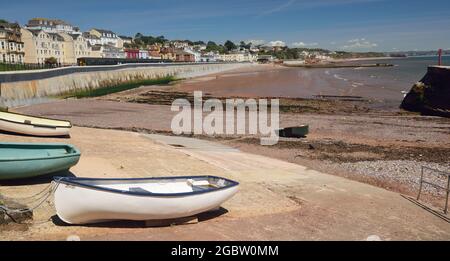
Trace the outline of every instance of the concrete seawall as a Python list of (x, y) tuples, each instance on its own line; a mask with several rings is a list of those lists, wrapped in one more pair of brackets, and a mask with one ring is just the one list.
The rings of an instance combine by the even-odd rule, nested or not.
[[(134, 65), (129, 69), (127, 65), (104, 67), (106, 70), (97, 70), (100, 68), (87, 67), (85, 72), (74, 72), (69, 73), (65, 70), (51, 70), (35, 72), (18, 72), (13, 74), (9, 73), (2, 73), (0, 78), (5, 81), (0, 81), (0, 106), (7, 107), (13, 107), (27, 105), (45, 101), (54, 96), (74, 90), (97, 88), (127, 82), (139, 80), (153, 79), (171, 76), (182, 78), (197, 77), (239, 68), (252, 65), (243, 63), (237, 63), (233, 64), (227, 63), (216, 63), (212, 64), (156, 64), (152, 66), (147, 65), (138, 67)], [(68, 68), (73, 70), (81, 67)]]

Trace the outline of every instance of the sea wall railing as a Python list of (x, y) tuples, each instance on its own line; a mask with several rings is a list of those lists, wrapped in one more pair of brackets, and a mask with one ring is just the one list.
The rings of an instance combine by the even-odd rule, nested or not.
[[(439, 190), (442, 190), (446, 191), (446, 201), (444, 211), (445, 214), (449, 213), (448, 212), (448, 207), (450, 192), (450, 172), (442, 171), (423, 166), (422, 165), (419, 193), (417, 199), (419, 202), (422, 193), (423, 185), (428, 185), (433, 187)], [(425, 179), (425, 175), (428, 171), (429, 174), (430, 172), (435, 174), (436, 175), (447, 178), (447, 186), (445, 187), (429, 181)]]
[(17, 72), (31, 70), (54, 69), (52, 68), (55, 68), (62, 67), (62, 66), (55, 64), (54, 65), (50, 64), (37, 64), (17, 63), (0, 63), (0, 73), (3, 72)]

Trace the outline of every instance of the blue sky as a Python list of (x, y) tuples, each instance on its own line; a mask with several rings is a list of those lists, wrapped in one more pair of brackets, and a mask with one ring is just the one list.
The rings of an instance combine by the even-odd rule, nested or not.
[(32, 17), (60, 18), (78, 26), (84, 31), (93, 27), (109, 29), (124, 35), (134, 35), (138, 32), (153, 35), (163, 35), (170, 39), (210, 40), (222, 42), (228, 39), (236, 42), (241, 40), (267, 43), (280, 40), (290, 46), (311, 47), (320, 47), (335, 50), (368, 51), (425, 50), (442, 48), (450, 50), (450, 1), (446, 0), (411, 1), (401, 0), (224, 0), (217, 1), (213, 0), (107, 0), (19, 0), (11, 1), (1, 0), (0, 17), (25, 24)]

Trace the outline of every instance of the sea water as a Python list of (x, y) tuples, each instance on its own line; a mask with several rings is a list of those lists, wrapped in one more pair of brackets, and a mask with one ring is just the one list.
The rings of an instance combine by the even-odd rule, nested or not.
[[(427, 68), (431, 65), (438, 65), (438, 56), (427, 56), (425, 57), (415, 57), (392, 59), (364, 61), (360, 63), (386, 63), (393, 64), (394, 67), (345, 68), (333, 70), (337, 80), (344, 79), (349, 82), (356, 83), (357, 87), (361, 88), (364, 86), (377, 89), (381, 92), (387, 90), (403, 95), (396, 95), (394, 98), (398, 99), (404, 97), (405, 93), (409, 91), (412, 86), (423, 78), (427, 72)], [(442, 61), (443, 65), (447, 65), (450, 66), (450, 56), (443, 56)]]

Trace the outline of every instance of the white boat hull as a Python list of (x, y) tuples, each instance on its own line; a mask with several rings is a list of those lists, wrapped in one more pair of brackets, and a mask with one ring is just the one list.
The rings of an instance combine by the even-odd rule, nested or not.
[(125, 220), (140, 221), (173, 219), (193, 216), (205, 212), (219, 208), (222, 204), (236, 194), (239, 186), (235, 186), (201, 194), (177, 196), (145, 196), (131, 195), (120, 193), (116, 193), (61, 183), (56, 190), (55, 195), (55, 205), (57, 214), (61, 220), (69, 224), (87, 224), (104, 222), (118, 220)]
[(70, 128), (54, 127), (43, 127), (32, 125), (22, 124), (5, 121), (0, 120), (0, 130), (15, 133), (28, 135), (35, 136), (49, 137), (56, 136), (65, 136), (69, 135)]

